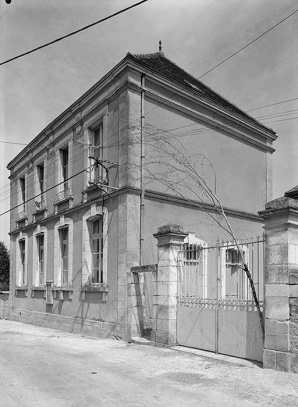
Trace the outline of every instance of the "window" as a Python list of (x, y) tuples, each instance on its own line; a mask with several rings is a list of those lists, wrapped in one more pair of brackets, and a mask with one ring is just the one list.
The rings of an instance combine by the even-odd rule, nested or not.
[(38, 259), (38, 284), (39, 286), (43, 286), (45, 283), (45, 271), (44, 248), (44, 234), (41, 234), (36, 236), (37, 241)]
[(199, 261), (201, 250), (201, 246), (194, 244), (190, 244), (186, 243), (182, 246), (184, 246), (184, 261), (188, 263), (195, 263)]
[(184, 243), (178, 256), (181, 261), (179, 263), (181, 266), (179, 273), (180, 287), (180, 291), (179, 295), (183, 296), (203, 298), (207, 298), (207, 249), (207, 243), (196, 237), (194, 233), (189, 233), (187, 237), (184, 239)]
[(107, 209), (94, 203), (86, 212), (83, 216), (82, 231), (82, 287), (90, 287), (93, 285), (92, 289), (99, 291), (107, 285), (108, 263), (108, 214)]
[(66, 285), (68, 284), (69, 260), (69, 234), (68, 227), (64, 227), (59, 230), (60, 246), (60, 255), (61, 255), (60, 259), (61, 269), (61, 281), (62, 285)]
[(37, 175), (38, 181), (37, 179), (38, 184), (38, 188), (37, 193), (40, 194), (41, 194), (40, 197), (41, 200), (44, 200), (44, 195), (43, 197), (44, 189), (44, 165), (42, 164), (37, 166)]
[(92, 283), (103, 283), (103, 269), (102, 264), (103, 250), (102, 223), (102, 219), (98, 218), (92, 222), (91, 248), (92, 252)]
[(103, 127), (102, 125), (93, 131), (90, 137), (90, 144), (91, 142), (90, 151), (90, 157), (94, 157), (91, 160), (90, 165), (94, 165), (94, 167), (92, 171), (91, 170), (90, 181), (94, 182), (99, 180), (102, 179), (103, 175), (103, 168), (102, 166), (97, 164), (95, 159), (103, 160), (103, 150), (102, 146), (103, 140)]
[(63, 182), (63, 188), (65, 192), (68, 188), (68, 179), (69, 175), (68, 171), (69, 161), (69, 150), (67, 146), (65, 149), (60, 150), (61, 169), (61, 175), (62, 177), (61, 182)]
[[(226, 267), (237, 267), (237, 269), (242, 262), (242, 258), (241, 253), (236, 249), (238, 248), (228, 248), (226, 251)], [(245, 256), (245, 254), (246, 253), (242, 252), (242, 255)]]
[(241, 268), (242, 262), (242, 257), (247, 264), (248, 260), (248, 247), (244, 245), (241, 245), (240, 252), (236, 246), (227, 244), (227, 246), (221, 247), (221, 299), (234, 300), (248, 300), (249, 295), (246, 274)]
[[(70, 218), (66, 218), (61, 214), (60, 220), (55, 224), (54, 229), (54, 287), (64, 287), (64, 290), (72, 286), (72, 276), (74, 256), (73, 249), (73, 234), (74, 236), (73, 220)], [(48, 256), (45, 251), (47, 261)], [(46, 232), (45, 237), (46, 239)]]
[(26, 285), (26, 248), (25, 239), (21, 239), (23, 240), (19, 240), (19, 244), (20, 262), (20, 285)]
[(25, 198), (26, 190), (25, 177), (19, 179), (19, 202), (21, 210), (24, 211), (25, 209), (25, 204), (26, 196)]

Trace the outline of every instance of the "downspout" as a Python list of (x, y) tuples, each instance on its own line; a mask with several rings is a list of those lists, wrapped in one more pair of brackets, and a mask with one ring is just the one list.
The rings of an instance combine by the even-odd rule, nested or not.
[(144, 157), (145, 159), (144, 150), (143, 134), (145, 117), (144, 114), (144, 101), (145, 91), (144, 86), (145, 80), (145, 76), (146, 75), (142, 74), (141, 79), (141, 89), (142, 87), (141, 96), (141, 109), (140, 114), (141, 118), (140, 131), (140, 155), (141, 153), (140, 160), (140, 187), (141, 191), (140, 202), (140, 235), (139, 258), (139, 265), (142, 265), (143, 246), (144, 236), (143, 237), (144, 229), (144, 197), (145, 189), (144, 191), (143, 173)]

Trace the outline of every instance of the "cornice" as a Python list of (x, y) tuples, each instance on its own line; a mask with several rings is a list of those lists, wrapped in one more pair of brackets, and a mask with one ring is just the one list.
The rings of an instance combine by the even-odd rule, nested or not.
[(268, 145), (260, 142), (249, 136), (243, 133), (232, 128), (231, 125), (223, 124), (220, 122), (203, 115), (192, 110), (188, 108), (175, 103), (168, 99), (147, 90), (145, 90), (145, 98), (146, 96), (150, 97), (158, 102), (166, 105), (185, 114), (189, 115), (207, 124), (220, 130), (223, 130), (237, 138), (247, 142), (247, 143), (252, 144), (267, 152), (274, 153), (275, 149)]
[[(214, 206), (210, 204), (197, 201), (193, 200), (188, 200), (168, 194), (163, 193), (149, 190), (145, 190), (145, 198), (149, 198), (148, 199), (175, 203), (183, 206), (195, 208), (205, 212), (206, 211), (219, 214)], [(238, 210), (231, 208), (227, 207), (223, 207), (226, 215), (238, 218), (246, 219), (255, 221), (259, 223), (263, 223), (263, 219), (261, 217), (254, 213)]]

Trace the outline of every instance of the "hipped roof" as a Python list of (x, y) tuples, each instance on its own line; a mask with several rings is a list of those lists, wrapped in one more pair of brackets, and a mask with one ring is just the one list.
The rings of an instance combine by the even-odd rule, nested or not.
[(128, 53), (127, 56), (133, 59), (142, 65), (157, 72), (157, 73), (166, 77), (170, 80), (184, 87), (189, 91), (195, 94), (213, 102), (218, 106), (252, 123), (262, 127), (264, 129), (275, 135), (275, 132), (271, 129), (265, 126), (230, 102), (219, 94), (214, 91), (199, 80), (181, 68), (166, 57), (165, 57), (163, 52), (156, 52), (158, 53), (142, 54), (132, 54)]

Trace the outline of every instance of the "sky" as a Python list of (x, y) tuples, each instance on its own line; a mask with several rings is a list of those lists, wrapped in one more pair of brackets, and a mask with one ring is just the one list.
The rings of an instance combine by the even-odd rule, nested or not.
[[(279, 137), (274, 144), (275, 152), (273, 156), (273, 198), (277, 198), (298, 184), (298, 143), (297, 139), (298, 119), (298, 12), (209, 73), (205, 73), (298, 9), (297, 0), (149, 0), (139, 6), (69, 38), (9, 63), (0, 66), (0, 214), (9, 210), (9, 173), (5, 166), (25, 147), (16, 143), (28, 143), (54, 119), (120, 61), (128, 53), (150, 53), (158, 51), (158, 43), (161, 39), (165, 56), (223, 96), (276, 132)], [(52, 0), (14, 0), (8, 5), (4, 0), (0, 0), (0, 62), (39, 46), (94, 22), (138, 2), (137, 0)], [(9, 215), (0, 216), (0, 239), (9, 247)]]

